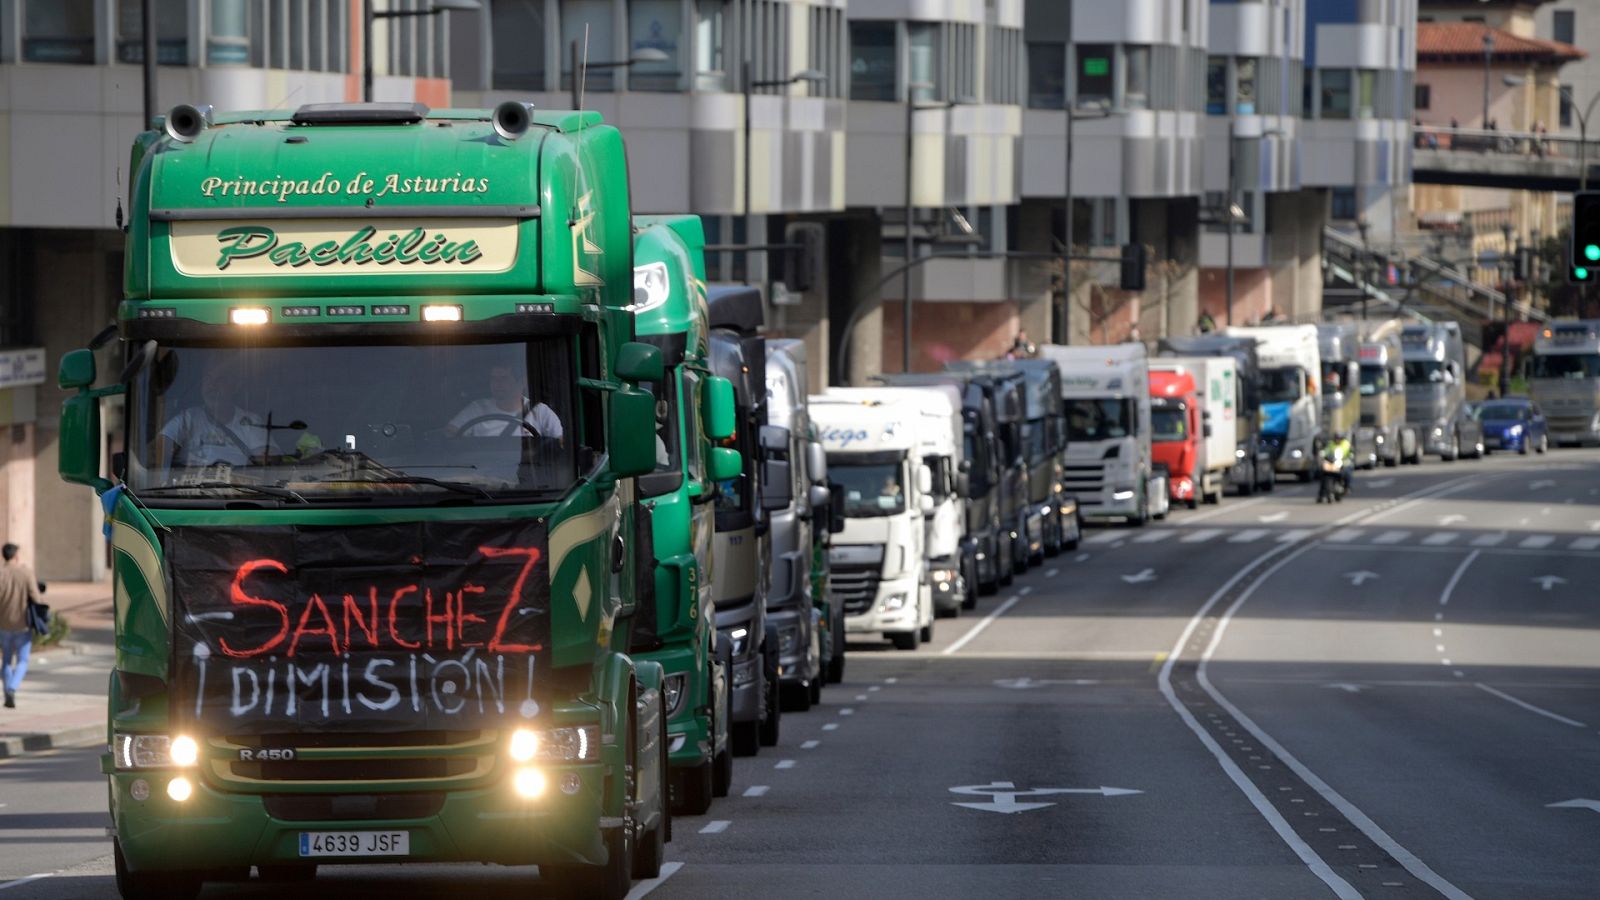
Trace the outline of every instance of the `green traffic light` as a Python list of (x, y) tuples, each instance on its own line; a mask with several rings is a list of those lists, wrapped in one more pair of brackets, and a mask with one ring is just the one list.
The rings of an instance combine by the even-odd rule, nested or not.
[(1588, 269), (1584, 267), (1574, 267), (1572, 271), (1572, 276), (1575, 281), (1585, 281), (1589, 279), (1590, 274)]
[(1589, 244), (1585, 246), (1584, 254), (1587, 259), (1592, 262), (1596, 261), (1600, 261), (1600, 245), (1594, 244)]

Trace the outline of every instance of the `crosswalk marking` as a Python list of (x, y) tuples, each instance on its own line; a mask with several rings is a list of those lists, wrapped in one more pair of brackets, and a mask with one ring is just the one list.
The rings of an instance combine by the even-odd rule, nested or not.
[(1430, 535), (1423, 540), (1423, 545), (1434, 546), (1444, 546), (1453, 543), (1460, 535), (1455, 532), (1437, 532)]
[(1471, 541), (1471, 546), (1476, 547), (1494, 547), (1505, 541), (1508, 535), (1504, 533), (1490, 534), (1481, 535)]
[(1202, 543), (1210, 540), (1223, 533), (1223, 529), (1209, 528), (1204, 528), (1195, 531), (1187, 535), (1181, 539), (1181, 543)]
[(1269, 532), (1265, 529), (1256, 528), (1242, 530), (1229, 538), (1229, 542), (1234, 543), (1249, 543), (1258, 540)]
[(1331, 543), (1348, 543), (1353, 542), (1366, 533), (1366, 529), (1358, 528), (1342, 528), (1328, 535), (1324, 540)]
[(1119, 530), (1108, 530), (1097, 534), (1092, 535), (1084, 539), (1082, 543), (1095, 545), (1112, 543), (1124, 539), (1124, 534)]
[(1570, 549), (1582, 551), (1591, 551), (1600, 548), (1600, 537), (1585, 537), (1574, 540)]
[(1133, 539), (1135, 543), (1147, 544), (1160, 542), (1174, 536), (1175, 532), (1171, 530), (1163, 529), (1158, 530), (1150, 530)]
[(1293, 543), (1304, 539), (1314, 533), (1315, 529), (1290, 529), (1281, 533), (1276, 539), (1278, 543)]
[(1538, 549), (1550, 546), (1555, 540), (1554, 536), (1548, 535), (1530, 535), (1520, 542), (1519, 547), (1529, 549)]
[(1387, 545), (1398, 544), (1404, 541), (1410, 536), (1411, 532), (1404, 530), (1390, 530), (1384, 532), (1373, 539), (1373, 544), (1382, 544)]

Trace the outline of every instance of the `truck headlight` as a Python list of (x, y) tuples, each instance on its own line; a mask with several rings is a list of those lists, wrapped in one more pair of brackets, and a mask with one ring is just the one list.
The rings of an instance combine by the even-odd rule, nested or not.
[(114, 766), (120, 770), (154, 769), (159, 768), (183, 768), (195, 765), (198, 760), (198, 744), (193, 738), (181, 735), (174, 739), (170, 735), (117, 733), (112, 742)]
[(895, 611), (905, 607), (907, 600), (907, 594), (903, 593), (896, 593), (890, 595), (883, 600), (883, 609), (886, 611)]
[(541, 761), (554, 762), (587, 762), (598, 761), (600, 754), (600, 727), (595, 725), (555, 727), (537, 733), (537, 752), (534, 758)]
[(749, 632), (747, 628), (741, 627), (732, 629), (729, 633), (729, 637), (732, 647), (732, 657), (737, 658), (742, 657), (749, 644)]
[(1236, 450), (1236, 459), (1240, 460), (1245, 459), (1247, 455), (1247, 450), (1240, 448)]
[(1135, 495), (1135, 491), (1131, 487), (1114, 491), (1112, 500), (1119, 501), (1131, 500)]
[(779, 648), (780, 654), (785, 655), (794, 653), (798, 647), (799, 637), (799, 625), (785, 625), (778, 628)]
[(633, 271), (633, 301), (632, 308), (635, 313), (646, 311), (660, 306), (666, 302), (670, 295), (669, 273), (665, 262), (656, 262), (635, 267)]
[(508, 751), (509, 756), (514, 762), (523, 763), (531, 761), (538, 751), (538, 735), (530, 729), (516, 729), (512, 734), (509, 742)]
[(666, 674), (662, 686), (666, 715), (669, 719), (676, 715), (682, 705), (686, 693), (687, 673), (679, 673)]
[(930, 577), (936, 589), (942, 592), (948, 592), (954, 589), (954, 584), (959, 577), (959, 572), (954, 569), (936, 569), (931, 571)]

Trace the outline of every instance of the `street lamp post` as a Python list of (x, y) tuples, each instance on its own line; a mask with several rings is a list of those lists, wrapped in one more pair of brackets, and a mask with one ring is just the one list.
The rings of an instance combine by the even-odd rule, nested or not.
[(1061, 313), (1056, 318), (1056, 333), (1053, 342), (1064, 345), (1070, 343), (1071, 281), (1071, 260), (1074, 243), (1074, 226), (1073, 217), (1074, 193), (1072, 180), (1074, 133), (1075, 122), (1079, 119), (1106, 118), (1111, 113), (1101, 104), (1097, 103), (1080, 110), (1071, 102), (1065, 102), (1064, 107), (1066, 118), (1065, 176), (1064, 197), (1064, 244), (1062, 256), (1063, 272)]
[(1600, 100), (1600, 92), (1596, 93), (1585, 107), (1580, 111), (1570, 85), (1561, 85), (1558, 90), (1565, 95), (1579, 121), (1580, 138), (1579, 155), (1579, 188), (1580, 192), (1587, 190), (1588, 171), (1587, 164), (1587, 122), (1596, 105)]
[[(913, 199), (914, 181), (914, 117), (916, 112), (950, 109), (957, 104), (952, 101), (934, 104), (918, 104), (916, 98), (917, 90), (932, 89), (934, 85), (924, 82), (915, 82), (906, 85), (906, 125), (903, 230), (903, 250), (906, 263), (913, 261), (915, 251), (913, 229), (914, 203)], [(911, 288), (911, 268), (908, 264), (902, 272), (903, 309), (902, 372), (911, 373), (912, 347), (913, 303)]]
[[(745, 230), (744, 244), (764, 244), (765, 240), (756, 240), (752, 235), (751, 223), (752, 213), (752, 180), (751, 165), (753, 156), (751, 151), (752, 129), (752, 94), (757, 89), (775, 87), (786, 87), (800, 82), (821, 83), (827, 81), (824, 73), (814, 69), (803, 70), (788, 78), (756, 81), (752, 80), (751, 63), (748, 58), (743, 61), (741, 83), (743, 94), (743, 163), (742, 214)], [(749, 284), (750, 259), (747, 253), (744, 260), (744, 283)]]
[(1483, 99), (1482, 128), (1486, 130), (1490, 128), (1491, 82), (1491, 73), (1494, 47), (1495, 43), (1493, 32), (1486, 29), (1483, 39), (1484, 51), (1484, 76)]
[(373, 0), (363, 0), (363, 41), (362, 46), (363, 68), (363, 100), (371, 103), (373, 90), (374, 70), (372, 58), (373, 36), (373, 24), (375, 19), (387, 19), (429, 16), (451, 11), (477, 11), (481, 9), (480, 0), (431, 0), (427, 7), (420, 9), (394, 10), (373, 10)]
[(569, 56), (572, 76), (569, 85), (571, 105), (572, 110), (578, 110), (581, 105), (580, 86), (581, 75), (590, 70), (608, 70), (628, 68), (636, 64), (645, 63), (668, 62), (672, 58), (663, 51), (653, 48), (644, 48), (637, 51), (627, 60), (588, 63), (580, 61), (580, 47), (577, 38), (569, 42)]
[(1503, 303), (1502, 318), (1503, 326), (1502, 337), (1501, 360), (1498, 383), (1500, 396), (1505, 397), (1509, 390), (1509, 371), (1511, 363), (1511, 350), (1509, 328), (1512, 319), (1511, 310), (1515, 290), (1514, 277), (1514, 253), (1521, 253), (1520, 246), (1513, 251), (1512, 242), (1514, 227), (1510, 222), (1502, 223), (1502, 232), (1504, 240), (1501, 264), (1503, 275)]

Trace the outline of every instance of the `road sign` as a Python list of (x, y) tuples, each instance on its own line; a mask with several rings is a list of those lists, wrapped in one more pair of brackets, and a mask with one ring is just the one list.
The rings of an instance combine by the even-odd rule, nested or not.
[(1380, 578), (1378, 573), (1363, 570), (1359, 571), (1346, 573), (1343, 577), (1351, 580), (1353, 586), (1359, 587), (1368, 580), (1372, 580)]
[(1134, 584), (1150, 582), (1157, 579), (1153, 569), (1145, 568), (1140, 572), (1133, 575), (1127, 575), (1121, 576), (1123, 581), (1130, 584)]
[(948, 791), (961, 795), (989, 797), (987, 802), (970, 802), (952, 801), (952, 805), (978, 810), (1006, 814), (1013, 814), (1055, 806), (1055, 802), (1017, 802), (1019, 797), (1025, 798), (1072, 794), (1092, 794), (1108, 797), (1133, 795), (1143, 793), (1139, 790), (1108, 787), (1071, 789), (1067, 788), (1039, 788), (1018, 790), (1013, 782), (996, 781), (986, 785), (978, 785), (951, 787)]

